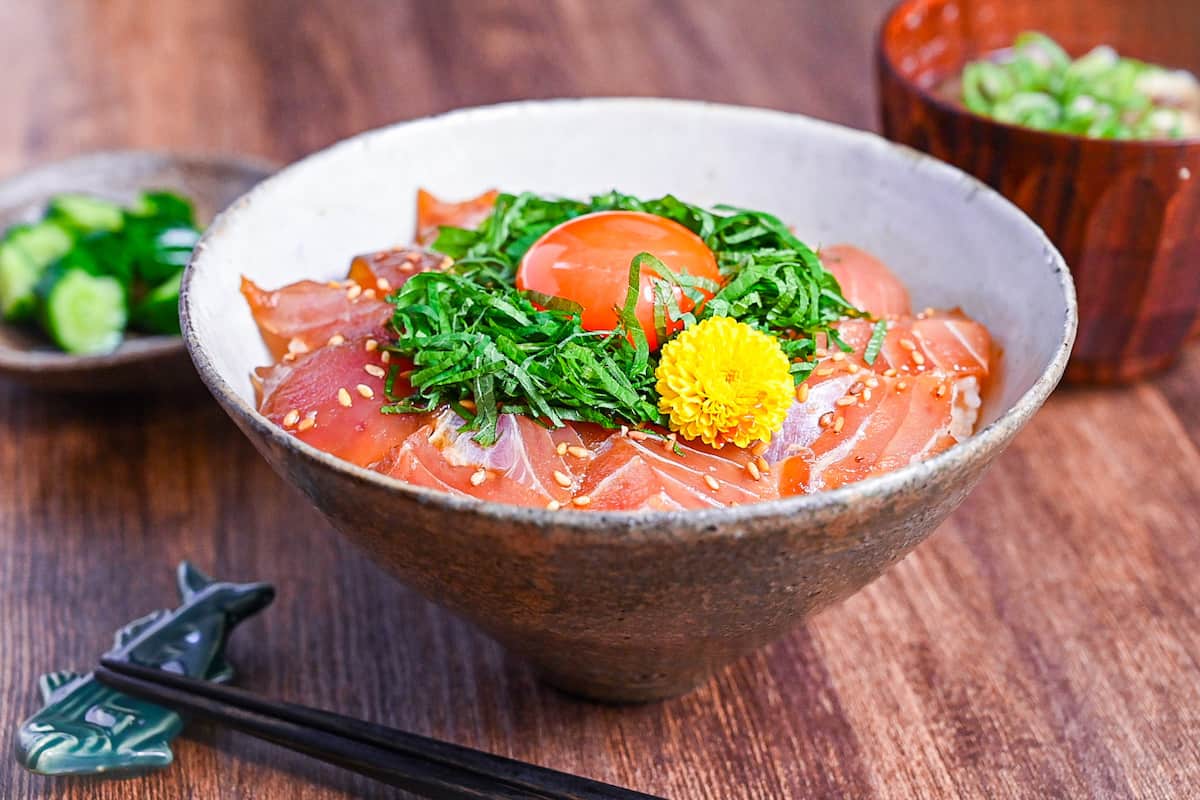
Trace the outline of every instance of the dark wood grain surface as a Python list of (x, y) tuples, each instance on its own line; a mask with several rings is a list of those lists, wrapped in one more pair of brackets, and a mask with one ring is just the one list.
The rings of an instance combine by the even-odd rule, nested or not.
[[(1191, 352), (1178, 370), (1152, 383), (1121, 390), (1059, 392), (966, 503), (932, 539), (868, 589), (682, 699), (645, 707), (601, 708), (546, 690), (493, 643), (397, 584), (341, 540), (293, 490), (283, 486), (208, 398), (81, 400), (42, 395), (0, 384), (0, 729), (6, 750), (18, 720), (36, 707), (36, 676), (51, 669), (89, 666), (121, 622), (172, 600), (172, 565), (187, 556), (220, 577), (272, 580), (279, 588), (277, 604), (238, 633), (233, 648), (241, 686), (676, 798), (923, 797), (1192, 797), (1200, 788), (1200, 353)], [(660, 94), (771, 106), (865, 127), (875, 126), (870, 46), (884, 0), (844, 2), (447, 2), (232, 0), (7, 0), (0, 4), (0, 172), (89, 149), (123, 145), (232, 150), (289, 160), (367, 127), (460, 106), (523, 97), (589, 94)], [(237, 735), (195, 724), (178, 744), (174, 768), (130, 782), (52, 780), (28, 775), (0, 756), (0, 796), (7, 798), (337, 798), (394, 796), (375, 785)]]

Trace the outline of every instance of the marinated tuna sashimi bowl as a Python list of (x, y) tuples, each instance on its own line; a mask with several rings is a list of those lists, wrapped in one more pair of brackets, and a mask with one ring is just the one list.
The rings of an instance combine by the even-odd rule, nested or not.
[(584, 200), (492, 191), (466, 202), (444, 202), (423, 191), (418, 194), (417, 238), (411, 245), (355, 256), (344, 281), (306, 281), (265, 289), (244, 278), (241, 289), (275, 363), (254, 371), (259, 412), (293, 435), (324, 452), (411, 484), (489, 501), (566, 510), (675, 510), (726, 507), (841, 487), (941, 453), (972, 434), (997, 356), (988, 330), (961, 309), (913, 309), (908, 291), (882, 260), (849, 244), (811, 248), (768, 212), (722, 206), (706, 209), (669, 196), (647, 200), (613, 191)]

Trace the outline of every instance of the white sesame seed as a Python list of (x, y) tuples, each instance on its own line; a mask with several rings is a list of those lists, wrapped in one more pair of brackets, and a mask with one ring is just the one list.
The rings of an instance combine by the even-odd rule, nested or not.
[(935, 397), (941, 398), (945, 396), (947, 391), (946, 385), (943, 383), (938, 385), (935, 391)]
[(386, 364), (390, 363), (391, 357), (391, 351), (384, 351), (380, 353), (380, 359), (382, 363)]
[(825, 377), (833, 374), (834, 369), (830, 368), (823, 368), (815, 371), (814, 374), (819, 377)]
[(386, 374), (386, 370), (374, 364), (368, 364), (364, 366), (364, 372), (377, 378), (383, 378)]
[(1179, 174), (1180, 179), (1186, 181), (1190, 179), (1192, 174), (1190, 169), (1185, 166), (1180, 168), (1178, 175)]
[(833, 429), (835, 433), (839, 433), (842, 431), (845, 422), (844, 417), (838, 416), (835, 422)]
[(832, 355), (832, 361), (836, 362), (840, 362), (845, 360), (846, 356), (844, 352), (839, 350)]
[(868, 388), (876, 388), (879, 386), (879, 382), (877, 378), (873, 377), (868, 377), (865, 382)]
[(899, 340), (899, 345), (904, 349), (910, 351), (914, 351), (916, 348), (916, 344), (912, 340), (905, 338)]
[(373, 399), (375, 395), (374, 390), (369, 386), (360, 383), (356, 385), (356, 390), (359, 394), (361, 396), (366, 399)]
[(703, 475), (704, 481), (711, 490), (716, 491), (720, 489), (720, 485), (718, 481), (710, 474)]
[(586, 495), (580, 495), (572, 499), (572, 503), (577, 506), (582, 507), (586, 506), (590, 504), (591, 500), (590, 496)]
[(362, 288), (358, 283), (353, 283), (348, 290), (347, 288), (346, 295), (347, 299), (354, 300), (360, 296), (363, 292)]
[(923, 365), (926, 359), (922, 353), (918, 351), (914, 351), (912, 354), (912, 358), (914, 362), (918, 365)]
[(560, 442), (556, 447), (556, 451), (557, 455), (561, 456), (565, 456), (567, 452), (568, 445), (564, 442)]
[(378, 278), (376, 282), (377, 284), (377, 288), (381, 291), (388, 292), (391, 288), (390, 282), (385, 278)]
[(745, 467), (747, 471), (755, 481), (761, 480), (761, 472), (755, 462), (751, 461), (746, 463)]
[(344, 387), (340, 387), (337, 393), (337, 399), (340, 405), (344, 407), (351, 407), (353, 401), (348, 391)]
[(635, 441), (645, 441), (648, 437), (646, 433), (642, 431), (634, 429), (629, 431), (628, 436)]
[(553, 473), (553, 477), (556, 483), (566, 489), (572, 485), (572, 478), (561, 471), (555, 470)]
[(759, 439), (751, 448), (752, 455), (757, 456), (761, 456), (768, 450), (768, 442)]
[(835, 401), (835, 405), (845, 407), (853, 404), (856, 402), (856, 398), (852, 396), (844, 396), (839, 398)]
[(328, 346), (337, 346), (341, 345), (345, 343), (345, 337), (341, 334), (335, 334), (329, 338), (328, 343), (327, 341)]
[(305, 431), (315, 427), (316, 421), (316, 411), (311, 411), (298, 423), (297, 430), (301, 431)]
[(809, 386), (805, 383), (801, 383), (796, 390), (796, 398), (800, 403), (804, 403), (807, 401), (809, 393)]
[(886, 377), (895, 377), (897, 374), (897, 370), (894, 368), (889, 368), (882, 373)]
[(299, 410), (293, 409), (286, 413), (282, 421), (284, 427), (291, 427), (296, 425), (300, 418)]
[(763, 456), (759, 455), (756, 459), (756, 463), (762, 473), (770, 473), (770, 466), (766, 460)]
[(365, 343), (364, 347), (367, 352), (371, 352), (375, 351), (378, 347), (378, 341), (374, 339), (368, 339)]
[(445, 256), (438, 266), (438, 270), (444, 271), (453, 265), (454, 261), (451, 257)]
[(369, 299), (376, 299), (376, 289), (367, 289), (362, 291), (362, 297)]
[(870, 401), (872, 393), (870, 388), (865, 388), (862, 394), (862, 400), (865, 402)]
[(856, 363), (850, 362), (847, 368), (849, 373), (854, 374), (860, 371), (860, 366)]
[(309, 352), (309, 347), (303, 340), (297, 337), (293, 337), (289, 342), (287, 348), (289, 353), (296, 354), (301, 354)]
[(896, 385), (896, 389), (898, 392), (903, 391), (907, 388), (907, 383), (901, 379)]
[(568, 453), (574, 457), (582, 459), (590, 456), (592, 452), (585, 447), (574, 445), (566, 448)]
[(547, 503), (547, 510), (555, 511), (560, 510), (562, 506), (560, 502), (556, 500), (552, 500)]
[(487, 473), (482, 467), (470, 475), (470, 483), (474, 486), (479, 486), (487, 480)]

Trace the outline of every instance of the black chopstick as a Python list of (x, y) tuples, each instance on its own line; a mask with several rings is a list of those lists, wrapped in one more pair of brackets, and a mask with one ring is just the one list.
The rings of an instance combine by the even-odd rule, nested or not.
[(443, 800), (478, 798), (549, 800), (663, 800), (654, 796), (467, 748), (329, 712), (265, 698), (246, 691), (105, 657), (95, 675), (101, 683), (123, 692), (223, 724), (249, 734), (404, 789), (421, 796)]

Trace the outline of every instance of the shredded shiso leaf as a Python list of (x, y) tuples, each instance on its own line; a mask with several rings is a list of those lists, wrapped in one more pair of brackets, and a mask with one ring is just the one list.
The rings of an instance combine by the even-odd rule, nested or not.
[[(655, 321), (661, 343), (668, 331), (719, 315), (734, 318), (776, 337), (789, 360), (797, 384), (812, 371), (816, 337), (820, 334), (849, 351), (830, 324), (848, 316), (865, 316), (845, 299), (834, 276), (823, 268), (816, 253), (791, 233), (779, 219), (767, 213), (725, 206), (708, 210), (668, 195), (651, 201), (613, 191), (584, 201), (544, 197), (531, 193), (498, 195), (494, 211), (475, 229), (443, 227), (432, 248), (456, 260), (448, 272), (417, 274), (389, 299), (396, 307), (393, 324), (398, 338), (388, 349), (413, 361), (412, 394), (401, 399), (389, 394), (388, 413), (427, 412), (447, 403), (463, 414), (480, 445), (494, 443), (499, 413), (521, 413), (556, 428), (568, 420), (591, 421), (610, 428), (625, 424), (663, 424), (655, 391), (656, 354), (651, 352), (635, 313), (643, 274), (651, 276)], [(515, 274), (523, 254), (548, 230), (576, 216), (607, 210), (641, 211), (674, 220), (698, 235), (714, 251), (725, 285), (673, 270), (652, 254), (640, 253), (630, 264), (628, 291), (616, 331), (584, 331), (576, 304), (516, 289)], [(694, 307), (710, 296), (697, 312), (682, 312), (677, 295), (690, 298)]]

